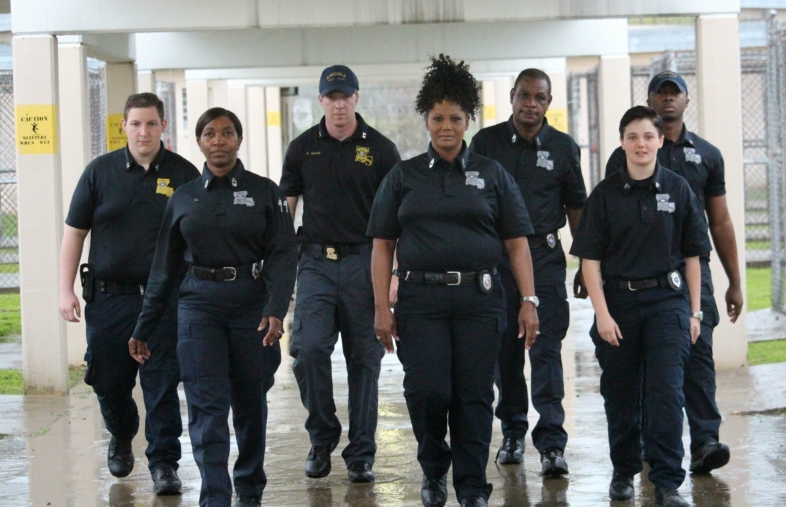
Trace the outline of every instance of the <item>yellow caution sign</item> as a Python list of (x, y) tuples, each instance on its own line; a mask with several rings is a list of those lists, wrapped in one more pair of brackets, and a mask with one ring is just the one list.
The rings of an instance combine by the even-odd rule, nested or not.
[(106, 120), (106, 133), (107, 151), (109, 152), (126, 147), (127, 142), (127, 136), (122, 126), (122, 122), (124, 115), (121, 113), (115, 114), (107, 115)]
[(491, 104), (489, 105), (483, 105), (482, 112), (482, 118), (486, 127), (485, 122), (492, 121), (496, 121), (497, 115), (496, 109), (496, 105)]
[(545, 115), (547, 119), (550, 126), (564, 133), (568, 133), (568, 125), (567, 108), (555, 108), (553, 109), (549, 109)]
[(58, 149), (57, 138), (57, 109), (55, 105), (19, 105), (15, 109), (17, 150), (19, 154), (25, 155), (36, 154), (56, 154)]
[(280, 111), (272, 111), (267, 113), (267, 125), (273, 127), (281, 126), (281, 115)]

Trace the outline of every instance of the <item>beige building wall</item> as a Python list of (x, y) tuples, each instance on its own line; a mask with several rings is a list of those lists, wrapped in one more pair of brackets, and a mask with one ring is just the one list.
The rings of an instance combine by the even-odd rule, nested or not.
[(280, 87), (266, 87), (265, 92), (266, 125), (267, 137), (268, 177), (277, 184), (279, 183), (282, 175), (283, 158), (283, 143), (281, 119), (281, 112)]
[(266, 109), (265, 88), (261, 86), (250, 86), (246, 88), (247, 98), (247, 131), (245, 143), (247, 147), (249, 162), (248, 167), (251, 171), (263, 176), (268, 176), (267, 133), (267, 122)]

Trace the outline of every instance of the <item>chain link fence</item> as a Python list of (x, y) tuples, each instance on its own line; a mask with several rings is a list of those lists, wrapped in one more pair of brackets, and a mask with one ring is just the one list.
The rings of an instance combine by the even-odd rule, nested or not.
[(105, 66), (103, 62), (92, 60), (88, 60), (88, 86), (90, 113), (91, 153), (93, 159), (107, 152), (106, 125), (107, 105)]
[(600, 136), (599, 129), (598, 74), (597, 68), (590, 72), (584, 73), (571, 73), (568, 77), (568, 127), (569, 133), (579, 146), (582, 154), (582, 163), (589, 160), (590, 190), (602, 180), (605, 166), (601, 164), (599, 146)]
[(13, 86), (13, 73), (9, 70), (0, 71), (0, 290), (19, 289), (19, 267), (17, 193), (15, 124)]
[(771, 20), (768, 27), (767, 92), (766, 100), (767, 130), (767, 184), (762, 188), (757, 187), (755, 193), (746, 194), (747, 198), (754, 199), (762, 204), (762, 213), (767, 215), (769, 227), (769, 240), (771, 247), (771, 293), (773, 309), (786, 313), (786, 280), (784, 269), (786, 262), (786, 245), (784, 245), (784, 229), (786, 222), (786, 207), (783, 200), (786, 195), (786, 179), (784, 175), (786, 168), (786, 158), (784, 158), (783, 147), (786, 140), (786, 24)]

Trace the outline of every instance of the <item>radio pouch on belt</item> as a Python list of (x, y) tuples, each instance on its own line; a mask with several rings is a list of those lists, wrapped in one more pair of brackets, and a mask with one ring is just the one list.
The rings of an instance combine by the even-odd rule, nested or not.
[(83, 300), (87, 303), (91, 302), (93, 294), (93, 284), (94, 278), (89, 266), (87, 263), (80, 265), (79, 271), (81, 284), (83, 288), (82, 295)]

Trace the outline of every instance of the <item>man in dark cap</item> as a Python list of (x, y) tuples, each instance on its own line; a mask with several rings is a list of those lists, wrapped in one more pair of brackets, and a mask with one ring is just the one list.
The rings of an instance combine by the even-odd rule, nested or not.
[[(647, 104), (663, 119), (664, 144), (658, 151), (658, 163), (684, 177), (697, 197), (702, 211), (706, 214), (713, 243), (729, 280), (729, 287), (726, 292), (727, 314), (732, 322), (736, 321), (742, 310), (743, 301), (734, 228), (727, 208), (723, 158), (717, 148), (686, 128), (683, 117), (689, 102), (687, 85), (681, 75), (667, 70), (655, 75), (649, 84)], [(691, 357), (685, 366), (684, 385), (685, 407), (689, 422), (691, 439), (691, 457), (690, 471), (694, 473), (707, 473), (728, 463), (730, 456), (729, 446), (719, 442), (720, 413), (715, 400), (716, 384), (712, 345), (712, 334), (719, 321), (709, 263), (709, 253), (700, 257), (702, 285), (701, 334), (691, 348)], [(606, 167), (606, 177), (624, 167), (626, 158), (619, 147), (611, 156)]]
[(383, 178), (400, 159), (395, 144), (367, 124), (355, 111), (359, 98), (357, 76), (347, 66), (335, 65), (325, 69), (320, 78), (318, 99), (325, 113), (320, 122), (291, 142), (286, 154), (280, 185), (294, 218), (300, 195), (304, 199), (303, 227), (298, 231), (301, 247), (298, 269), (297, 292), (290, 353), (295, 359), (293, 369), (308, 416), (305, 425), (313, 445), (306, 462), (306, 475), (312, 479), (327, 476), (331, 469), (330, 455), (340, 440), (342, 427), (337, 417), (333, 394), (330, 357), (340, 333), (347, 366), (349, 395), (349, 443), (341, 454), (349, 470), (349, 482), (374, 482), (372, 468), (376, 451), (375, 432), (377, 423), (378, 381), (384, 349), (374, 334), (374, 301), (370, 273), (371, 238), (365, 236), (374, 195)]

